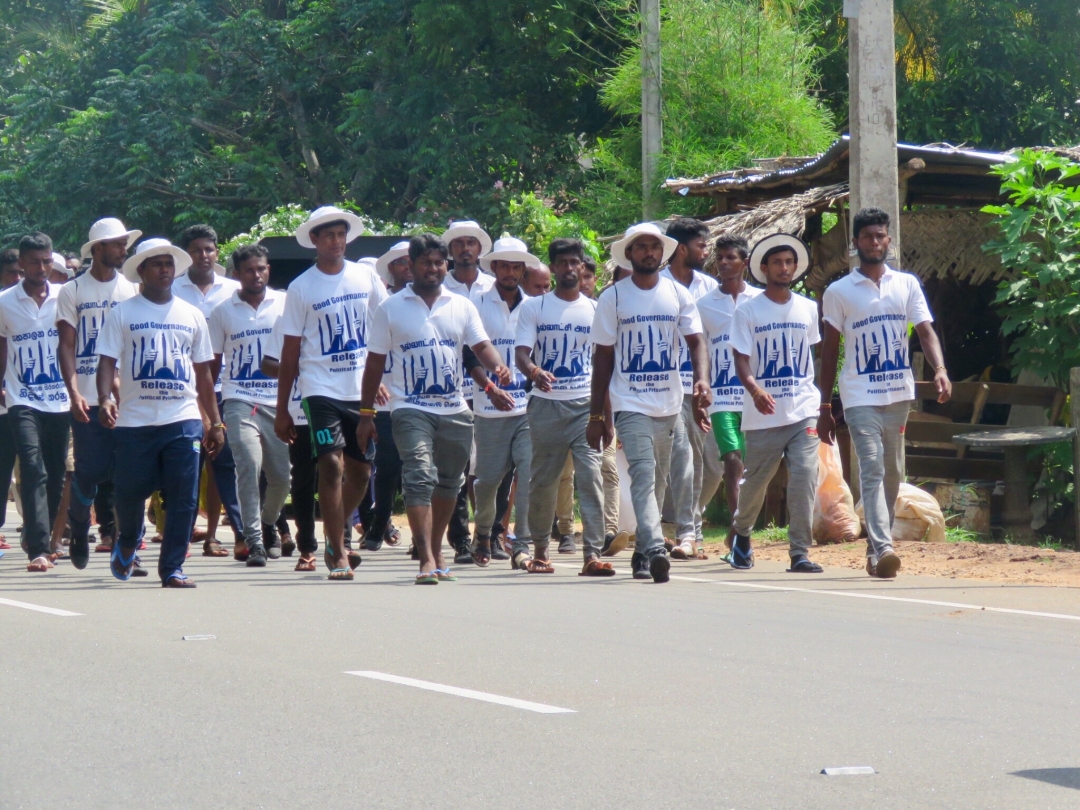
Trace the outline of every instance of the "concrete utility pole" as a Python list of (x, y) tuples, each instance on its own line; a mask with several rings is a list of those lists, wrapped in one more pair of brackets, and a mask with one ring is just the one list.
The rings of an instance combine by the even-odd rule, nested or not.
[(643, 216), (646, 221), (659, 218), (661, 210), (657, 180), (658, 165), (662, 150), (661, 56), (660, 47), (660, 0), (640, 0), (639, 8), (642, 19), (642, 169), (643, 191)]
[(894, 13), (893, 0), (844, 0), (844, 14), (849, 24), (849, 58), (850, 194), (850, 208), (853, 213), (868, 205), (880, 208), (890, 214), (892, 240), (891, 263), (899, 267), (900, 247), (900, 210), (897, 144)]

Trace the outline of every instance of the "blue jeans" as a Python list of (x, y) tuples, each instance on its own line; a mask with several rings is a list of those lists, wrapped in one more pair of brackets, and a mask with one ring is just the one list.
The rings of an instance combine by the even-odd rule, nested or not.
[[(68, 516), (73, 539), (87, 539), (90, 527), (90, 511), (98, 492), (98, 487), (113, 478), (115, 431), (102, 426), (98, 420), (99, 407), (90, 407), (88, 411), (90, 420), (87, 424), (73, 419), (71, 427), (75, 461)], [(99, 515), (99, 523), (104, 526), (106, 517)]]
[(159, 575), (164, 582), (171, 574), (181, 573), (198, 510), (198, 475), (203, 423), (199, 420), (185, 420), (167, 425), (115, 429), (114, 446), (117, 461), (114, 474), (115, 506), (119, 531), (118, 541), (125, 556), (135, 550), (143, 533), (145, 517), (145, 502), (155, 490), (162, 490), (167, 502), (165, 527), (158, 565)]

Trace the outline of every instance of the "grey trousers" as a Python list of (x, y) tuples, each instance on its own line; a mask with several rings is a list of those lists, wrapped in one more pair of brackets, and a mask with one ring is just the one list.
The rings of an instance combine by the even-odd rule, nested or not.
[(465, 481), (465, 470), (470, 458), (473, 436), (473, 413), (467, 410), (454, 414), (441, 414), (414, 408), (398, 408), (391, 413), (393, 437), (402, 463), (402, 485), (406, 507), (431, 506), (432, 496), (455, 501)]
[[(681, 469), (685, 456), (680, 450), (680, 435), (676, 432), (669, 481), (677, 527), (677, 538), (680, 542), (689, 537), (690, 532), (686, 530), (685, 511), (692, 509), (691, 517), (693, 540), (699, 545), (703, 543), (703, 511), (715, 494), (722, 479), (723, 472), (717, 445), (712, 435), (701, 431), (694, 419), (693, 399), (692, 395), (684, 395), (681, 417), (686, 442), (692, 455), (692, 465), (686, 464), (686, 469)], [(692, 493), (689, 501), (680, 489), (687, 477), (691, 477)]]
[(531, 470), (533, 453), (528, 415), (520, 415), (496, 418), (476, 417), (474, 424), (476, 459), (473, 473), (476, 477), (474, 488), (476, 501), (475, 538), (488, 540), (496, 517), (496, 497), (499, 487), (509, 471), (515, 467), (521, 472), (515, 498), (516, 533), (520, 534), (525, 530), (529, 511), (529, 488), (520, 484), (526, 470)]
[(867, 556), (876, 564), (878, 557), (886, 551), (892, 551), (892, 526), (899, 487), (905, 475), (905, 460), (904, 433), (912, 401), (903, 401), (884, 406), (858, 406), (845, 409), (845, 416), (854, 449), (859, 460), (861, 495), (868, 535)]
[[(695, 541), (695, 520), (696, 504), (700, 490), (700, 478), (695, 460), (699, 455), (693, 447), (694, 438), (687, 429), (688, 413), (692, 422), (692, 406), (687, 404), (692, 398), (684, 396), (682, 410), (676, 422), (672, 445), (669, 472), (667, 478), (676, 529), (676, 540), (681, 543), (685, 540)], [(665, 502), (661, 498), (660, 503), (662, 508)]]
[[(276, 524), (290, 489), (290, 469), (289, 446), (276, 437), (274, 430), (275, 408), (234, 399), (224, 400), (222, 409), (236, 468), (236, 485), (245, 541), (249, 547), (263, 543), (262, 524)], [(265, 476), (267, 485), (260, 509), (260, 472)]]
[(620, 411), (615, 414), (615, 423), (626, 459), (631, 480), (630, 487), (637, 522), (635, 551), (647, 555), (663, 549), (663, 539), (660, 509), (663, 502), (671, 462), (673, 441), (682, 418), (677, 414), (669, 417), (652, 417), (632, 411)]
[(746, 431), (746, 450), (744, 462), (744, 475), (740, 485), (738, 506), (733, 521), (733, 527), (738, 535), (749, 536), (756, 522), (765, 498), (768, 486), (783, 460), (787, 463), (789, 476), (787, 494), (789, 549), (790, 556), (806, 555), (812, 542), (812, 515), (817, 485), (819, 439), (816, 430), (816, 419), (810, 418), (791, 425), (773, 428)]
[[(604, 500), (601, 470), (601, 455), (588, 446), (586, 435), (590, 407), (589, 398), (561, 401), (532, 396), (529, 401), (527, 413), (532, 444), (532, 460), (528, 491), (529, 499), (528, 524), (532, 536), (519, 531), (513, 549), (514, 553), (527, 550), (531, 539), (536, 556), (546, 558), (550, 528), (554, 515), (560, 478), (568, 453), (572, 455), (583, 526), (584, 558), (600, 555), (604, 537)], [(522, 497), (523, 483), (519, 477), (518, 498)]]

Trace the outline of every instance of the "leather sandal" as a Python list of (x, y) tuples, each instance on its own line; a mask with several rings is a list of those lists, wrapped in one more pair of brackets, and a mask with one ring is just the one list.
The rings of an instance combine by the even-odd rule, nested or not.
[(598, 558), (591, 557), (585, 561), (583, 569), (578, 576), (597, 577), (613, 577), (616, 573), (611, 563), (603, 562)]
[(530, 559), (526, 564), (525, 569), (527, 573), (542, 574), (552, 574), (555, 572), (553, 567), (549, 561), (540, 559)]
[(207, 557), (228, 557), (229, 553), (220, 543), (215, 540), (206, 540), (203, 544), (203, 552), (202, 556)]

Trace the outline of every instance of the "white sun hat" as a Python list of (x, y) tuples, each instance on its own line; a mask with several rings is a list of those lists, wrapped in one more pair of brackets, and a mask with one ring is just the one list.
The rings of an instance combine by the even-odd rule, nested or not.
[(130, 249), (132, 245), (143, 233), (139, 230), (128, 230), (120, 220), (115, 218), (104, 218), (94, 222), (89, 231), (89, 240), (81, 247), (81, 258), (86, 259), (91, 258), (91, 250), (93, 245), (101, 242), (127, 237), (127, 248)]
[(442, 235), (442, 239), (448, 246), (456, 238), (471, 236), (477, 239), (481, 245), (480, 255), (483, 256), (492, 250), (492, 241), (489, 235), (481, 228), (476, 221), (464, 221), (453, 222)]
[(389, 286), (393, 284), (393, 278), (388, 267), (393, 261), (408, 256), (409, 248), (409, 241), (402, 241), (393, 245), (388, 251), (378, 258), (375, 265), (376, 272), (386, 285)]
[(150, 238), (140, 243), (136, 248), (135, 253), (126, 260), (122, 268), (123, 275), (130, 281), (137, 284), (141, 282), (138, 272), (138, 267), (147, 260), (157, 256), (168, 255), (173, 257), (177, 276), (187, 271), (192, 263), (191, 259), (187, 252), (163, 238)]
[(74, 278), (74, 271), (70, 269), (67, 265), (65, 257), (57, 252), (52, 252), (52, 265), (53, 269), (66, 275), (68, 279)]
[(342, 221), (347, 224), (347, 232), (346, 241), (350, 242), (364, 233), (365, 229), (361, 220), (357, 215), (334, 206), (323, 206), (312, 211), (306, 221), (298, 227), (295, 236), (300, 245), (307, 248), (315, 248), (310, 236), (311, 229), (333, 222)]
[(761, 269), (762, 260), (766, 253), (774, 248), (781, 247), (791, 248), (795, 253), (797, 261), (797, 268), (792, 280), (792, 285), (803, 277), (810, 268), (810, 250), (803, 240), (795, 236), (780, 233), (768, 236), (757, 242), (751, 251), (750, 260), (750, 271), (756, 281), (763, 285), (767, 285), (767, 280)]
[(614, 242), (611, 246), (611, 256), (619, 266), (625, 269), (632, 269), (632, 265), (626, 254), (627, 249), (634, 241), (643, 236), (654, 236), (660, 239), (664, 246), (664, 251), (661, 264), (666, 264), (678, 245), (677, 241), (663, 233), (658, 226), (651, 222), (646, 222), (632, 225), (625, 233), (623, 239)]
[(538, 269), (542, 264), (539, 258), (530, 253), (527, 246), (523, 241), (513, 237), (502, 237), (495, 242), (491, 251), (479, 259), (480, 266), (490, 274), (492, 261), (522, 262), (529, 268)]

